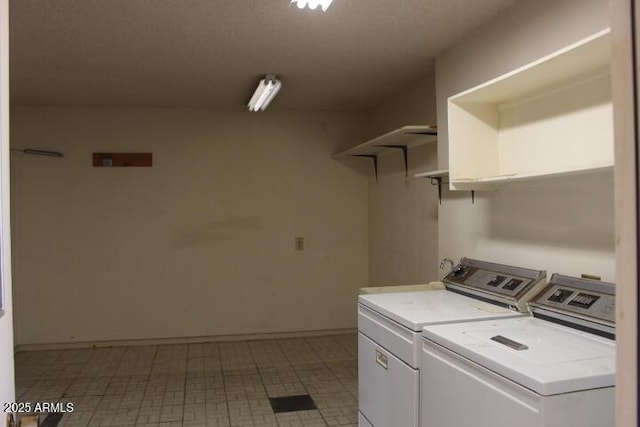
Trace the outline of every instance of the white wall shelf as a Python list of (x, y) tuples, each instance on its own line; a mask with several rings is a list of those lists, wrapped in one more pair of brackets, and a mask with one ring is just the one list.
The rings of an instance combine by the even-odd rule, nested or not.
[[(414, 174), (414, 178), (426, 178), (430, 179), (432, 185), (438, 185), (438, 201), (441, 205), (442, 195), (442, 185), (446, 185), (450, 184), (449, 179), (449, 170), (436, 170)], [(475, 203), (475, 190), (470, 190), (472, 203)]]
[(341, 152), (334, 155), (335, 159), (354, 158), (364, 158), (372, 159), (374, 164), (374, 170), (377, 178), (377, 162), (379, 157), (401, 150), (404, 157), (406, 175), (408, 176), (408, 149), (412, 147), (437, 141), (437, 126), (433, 125), (407, 125), (370, 140)]
[(449, 176), (449, 170), (435, 170), (433, 171), (423, 172), (415, 174), (414, 175), (415, 178), (429, 178), (433, 180), (433, 179), (440, 178), (445, 178)]
[(599, 170), (613, 167), (613, 119), (611, 99), (610, 44), (609, 30), (604, 30), (531, 63), (449, 98), (448, 109), (450, 188), (454, 190), (492, 189), (499, 183)]

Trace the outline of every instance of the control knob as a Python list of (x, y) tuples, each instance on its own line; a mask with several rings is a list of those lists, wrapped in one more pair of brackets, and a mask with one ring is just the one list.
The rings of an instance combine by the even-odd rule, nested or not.
[(466, 272), (466, 269), (464, 265), (460, 264), (458, 264), (453, 270), (453, 275), (455, 278), (459, 278), (463, 276)]

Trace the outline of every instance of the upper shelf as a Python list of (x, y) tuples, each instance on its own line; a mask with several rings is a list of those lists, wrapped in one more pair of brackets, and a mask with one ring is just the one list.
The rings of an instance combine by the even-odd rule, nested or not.
[(337, 158), (366, 155), (364, 156), (380, 155), (386, 153), (393, 152), (394, 148), (388, 146), (399, 147), (410, 147), (436, 141), (437, 137), (437, 126), (433, 125), (408, 125), (392, 131), (351, 148), (336, 154), (333, 156)]
[(450, 188), (456, 190), (490, 189), (501, 183), (601, 170), (613, 166), (613, 123), (610, 64), (610, 36), (608, 28), (517, 69), (449, 98), (448, 113)]
[(562, 87), (564, 83), (571, 84), (579, 83), (579, 78), (592, 70), (608, 69), (611, 57), (610, 38), (610, 29), (605, 29), (525, 65), (456, 95), (450, 98), (454, 102), (502, 104), (506, 102), (513, 103), (533, 96), (537, 96)]

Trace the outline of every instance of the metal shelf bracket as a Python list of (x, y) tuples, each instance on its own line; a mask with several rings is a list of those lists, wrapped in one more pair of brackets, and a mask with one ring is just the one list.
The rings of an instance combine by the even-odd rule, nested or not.
[(402, 150), (403, 154), (405, 169), (405, 177), (409, 178), (408, 177), (408, 146), (406, 145), (384, 145), (380, 144), (382, 145), (376, 145), (374, 146), (394, 149), (398, 149)]
[[(430, 181), (431, 185), (437, 185), (438, 189), (438, 201), (441, 206), (442, 203), (442, 186), (443, 184), (447, 184), (450, 182), (444, 182), (442, 177), (440, 176), (429, 176)], [(472, 204), (475, 204), (475, 190), (470, 190), (471, 196)]]
[(350, 156), (354, 157), (369, 158), (373, 160), (375, 177), (377, 182), (378, 172), (378, 157), (376, 154), (370, 155), (372, 154), (356, 154)]
[(437, 185), (438, 187), (438, 201), (441, 206), (442, 198), (442, 187), (441, 189), (442, 183), (442, 177), (432, 177), (430, 178), (432, 186), (433, 185)]

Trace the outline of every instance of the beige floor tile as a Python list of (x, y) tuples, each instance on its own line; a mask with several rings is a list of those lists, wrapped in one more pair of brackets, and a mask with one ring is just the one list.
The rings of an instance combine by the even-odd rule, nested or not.
[[(48, 351), (20, 352), (15, 356), (16, 376), (16, 392), (20, 401), (74, 402), (75, 412), (64, 414), (59, 425), (72, 427), (105, 426), (175, 427), (179, 426), (202, 427), (260, 426), (265, 427), (322, 426), (357, 426), (357, 339), (355, 334), (339, 336), (175, 345), (160, 345)], [(311, 393), (319, 410), (273, 414), (268, 398)]]

